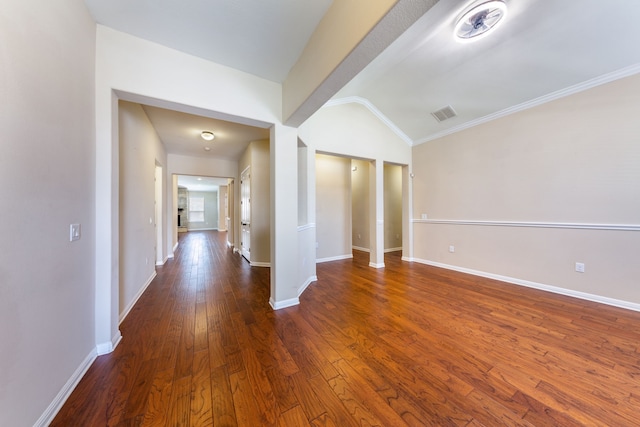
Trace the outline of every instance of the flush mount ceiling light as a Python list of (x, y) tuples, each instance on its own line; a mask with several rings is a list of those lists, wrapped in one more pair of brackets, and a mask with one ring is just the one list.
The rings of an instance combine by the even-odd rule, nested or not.
[(457, 41), (464, 42), (475, 41), (485, 36), (501, 22), (503, 22), (507, 12), (506, 4), (502, 1), (490, 1), (478, 5), (465, 12), (461, 19), (457, 22), (454, 30), (454, 34)]
[(201, 137), (205, 140), (210, 141), (214, 139), (215, 138), (214, 134), (210, 131), (202, 131), (201, 133)]

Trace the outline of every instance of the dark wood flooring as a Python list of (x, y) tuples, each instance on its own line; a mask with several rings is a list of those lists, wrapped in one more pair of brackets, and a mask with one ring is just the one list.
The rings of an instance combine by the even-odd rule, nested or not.
[(52, 426), (392, 426), (533, 426), (625, 426), (640, 425), (640, 313), (633, 312), (422, 265), (402, 262), (396, 253), (386, 257), (386, 269), (369, 269), (367, 253), (356, 253), (354, 259), (318, 264), (318, 279), (301, 297), (301, 305), (273, 312), (269, 305), (269, 268), (252, 268), (225, 246), (226, 234), (214, 232), (181, 233), (176, 258), (158, 269), (158, 275), (120, 327), (124, 338), (112, 354), (99, 356), (57, 416)]

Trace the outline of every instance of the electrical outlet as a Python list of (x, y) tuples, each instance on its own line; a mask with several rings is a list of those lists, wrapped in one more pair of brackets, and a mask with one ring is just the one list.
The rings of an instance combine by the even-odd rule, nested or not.
[(455, 247), (452, 245), (449, 246), (449, 251), (450, 253), (454, 253), (455, 251)]
[(70, 241), (76, 241), (80, 239), (81, 235), (81, 228), (80, 224), (70, 224)]
[(421, 219), (425, 220), (429, 218), (428, 217), (426, 213), (422, 213), (421, 215)]
[(580, 273), (584, 273), (585, 271), (585, 264), (580, 262), (576, 262), (575, 265), (575, 271)]

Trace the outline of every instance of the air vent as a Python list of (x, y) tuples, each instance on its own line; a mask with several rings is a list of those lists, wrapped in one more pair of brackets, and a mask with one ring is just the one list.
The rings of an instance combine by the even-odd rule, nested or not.
[(431, 113), (434, 118), (439, 122), (449, 119), (456, 116), (457, 114), (450, 105), (447, 106), (442, 108), (436, 111)]

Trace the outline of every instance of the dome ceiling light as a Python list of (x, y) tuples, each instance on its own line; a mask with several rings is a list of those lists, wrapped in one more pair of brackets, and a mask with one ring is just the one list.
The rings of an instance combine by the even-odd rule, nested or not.
[(209, 141), (213, 140), (215, 137), (215, 135), (210, 131), (202, 131), (201, 134), (201, 136), (204, 140)]
[(468, 10), (457, 22), (454, 30), (454, 34), (457, 41), (462, 42), (468, 42), (475, 41), (485, 36), (493, 29), (497, 27), (500, 22), (503, 22), (507, 12), (506, 4), (502, 1), (489, 1), (478, 5)]

